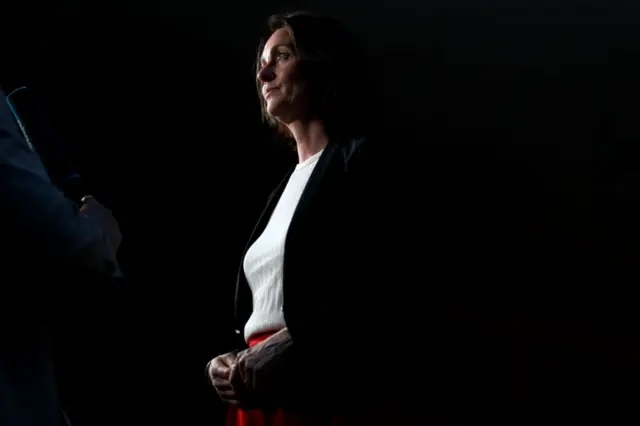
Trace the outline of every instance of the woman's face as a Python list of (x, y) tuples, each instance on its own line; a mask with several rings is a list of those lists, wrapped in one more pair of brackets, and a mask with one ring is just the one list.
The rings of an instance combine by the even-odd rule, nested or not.
[(291, 37), (287, 28), (281, 28), (274, 32), (266, 42), (261, 57), (260, 70), (257, 77), (262, 85), (262, 95), (266, 103), (267, 114), (285, 124), (301, 118), (307, 111), (308, 106), (307, 91), (305, 85), (299, 75), (297, 64), (298, 58), (295, 53)]

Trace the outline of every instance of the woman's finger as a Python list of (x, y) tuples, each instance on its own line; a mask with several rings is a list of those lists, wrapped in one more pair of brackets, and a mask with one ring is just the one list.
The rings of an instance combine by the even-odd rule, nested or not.
[(241, 380), (240, 369), (237, 363), (232, 366), (232, 367), (229, 374), (228, 379), (232, 386), (234, 385), (238, 385)]
[(231, 369), (225, 366), (218, 363), (213, 363), (210, 367), (210, 373), (212, 377), (217, 379), (224, 380), (228, 380), (230, 375)]
[(229, 381), (225, 380), (217, 380), (215, 381), (214, 382), (214, 386), (218, 391), (222, 391), (233, 390), (233, 388)]
[(245, 396), (247, 392), (247, 388), (242, 376), (239, 368), (232, 368), (232, 370), (229, 379), (230, 384), (233, 388), (236, 394), (240, 395)]
[(237, 400), (238, 397), (237, 397), (236, 393), (232, 390), (228, 390), (226, 391), (219, 391), (218, 393), (221, 399), (225, 400), (223, 401)]

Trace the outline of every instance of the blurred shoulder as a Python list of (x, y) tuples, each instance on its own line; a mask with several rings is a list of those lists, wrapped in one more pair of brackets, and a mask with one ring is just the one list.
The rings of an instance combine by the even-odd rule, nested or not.
[(364, 173), (387, 179), (407, 177), (417, 169), (412, 164), (417, 160), (413, 144), (403, 140), (389, 138), (383, 135), (370, 136), (348, 139), (339, 145), (340, 156), (348, 173)]

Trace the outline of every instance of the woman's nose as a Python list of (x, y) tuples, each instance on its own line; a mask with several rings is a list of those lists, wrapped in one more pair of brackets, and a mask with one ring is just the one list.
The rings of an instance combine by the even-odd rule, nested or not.
[(275, 73), (273, 67), (269, 66), (267, 66), (262, 68), (258, 74), (258, 79), (263, 83), (269, 82), (273, 80), (275, 77)]

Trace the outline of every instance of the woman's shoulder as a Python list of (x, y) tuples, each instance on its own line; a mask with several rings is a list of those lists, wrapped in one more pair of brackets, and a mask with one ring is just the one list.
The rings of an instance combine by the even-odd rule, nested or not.
[(376, 170), (379, 172), (395, 170), (397, 166), (402, 168), (403, 158), (406, 158), (407, 152), (401, 148), (401, 144), (395, 143), (391, 143), (388, 139), (381, 136), (366, 136), (364, 137), (350, 138), (339, 146), (341, 157), (345, 164), (347, 170), (366, 169)]
[(365, 156), (368, 148), (367, 143), (368, 137), (360, 137), (358, 138), (350, 138), (343, 142), (338, 145), (338, 149), (341, 151), (341, 156), (347, 164), (352, 160), (360, 158), (363, 154), (363, 152)]

